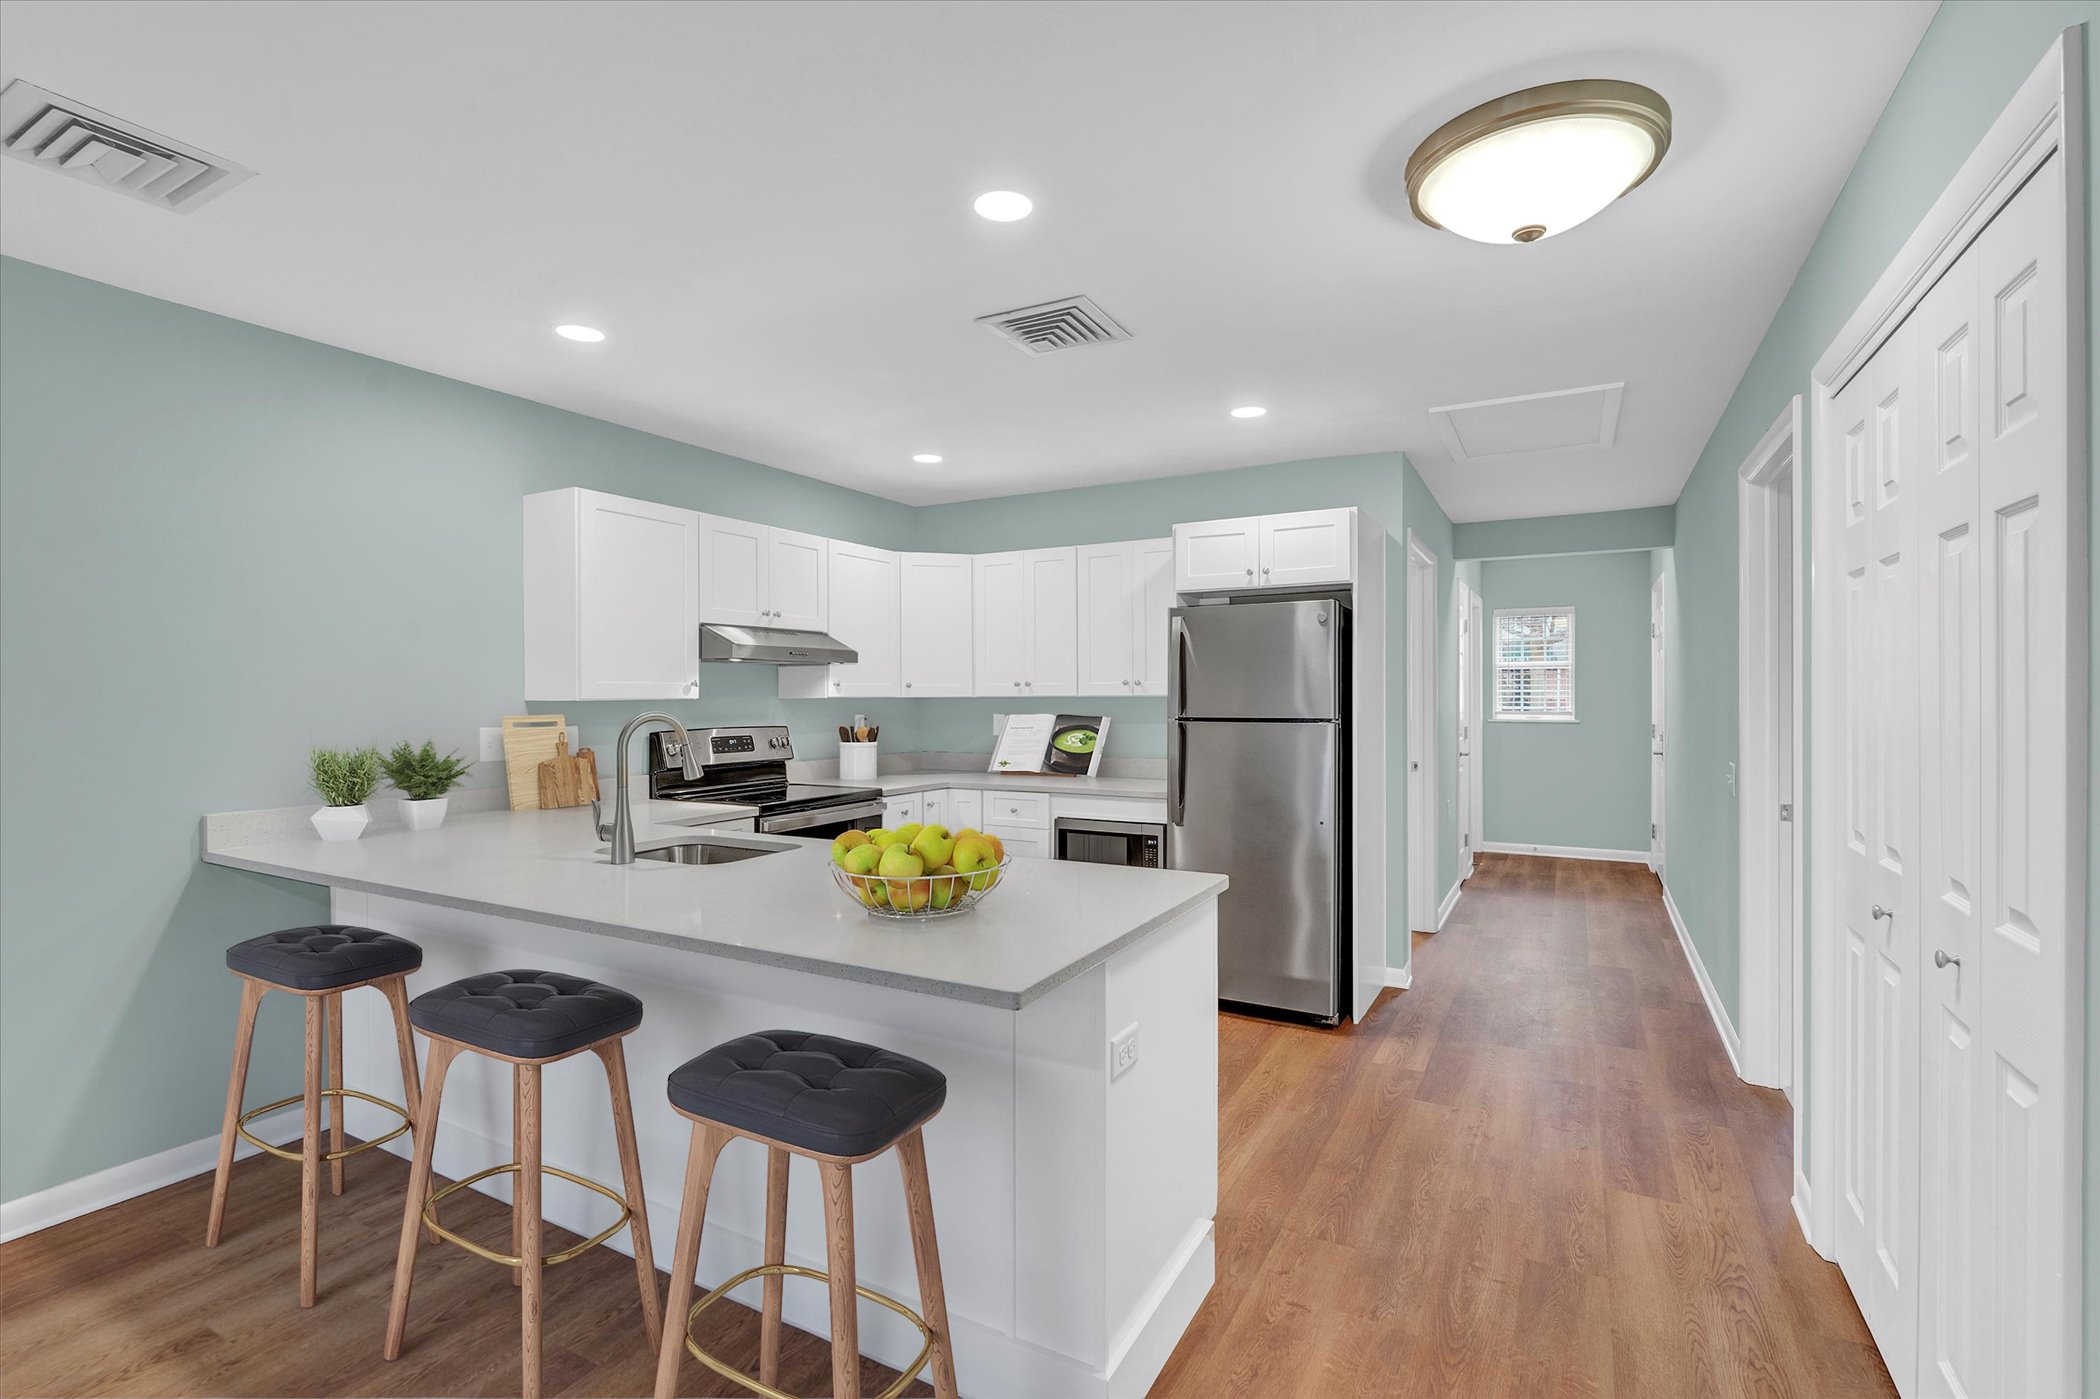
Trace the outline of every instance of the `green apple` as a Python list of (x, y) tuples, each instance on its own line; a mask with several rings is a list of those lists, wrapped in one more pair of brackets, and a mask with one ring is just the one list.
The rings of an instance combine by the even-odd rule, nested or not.
[(879, 828), (869, 833), (869, 840), (878, 847), (885, 848), (902, 841), (908, 849), (909, 841), (901, 832)]
[(921, 823), (907, 823), (897, 828), (897, 834), (908, 847), (923, 829)]
[(883, 850), (877, 869), (878, 874), (889, 879), (915, 878), (924, 874), (925, 861), (901, 844), (893, 844)]
[(846, 856), (855, 848), (868, 845), (870, 838), (866, 832), (855, 829), (841, 833), (832, 844), (832, 858), (842, 869), (846, 863)]
[(923, 858), (929, 867), (937, 867), (948, 863), (956, 844), (955, 838), (948, 835), (944, 827), (937, 825), (930, 825), (923, 828), (912, 844), (912, 850)]

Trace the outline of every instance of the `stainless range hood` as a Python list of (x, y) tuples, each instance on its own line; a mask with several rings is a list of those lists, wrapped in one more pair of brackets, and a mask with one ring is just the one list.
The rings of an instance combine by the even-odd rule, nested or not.
[(858, 662), (857, 652), (824, 632), (721, 624), (703, 624), (700, 630), (700, 661), (707, 662), (760, 663), (800, 666)]

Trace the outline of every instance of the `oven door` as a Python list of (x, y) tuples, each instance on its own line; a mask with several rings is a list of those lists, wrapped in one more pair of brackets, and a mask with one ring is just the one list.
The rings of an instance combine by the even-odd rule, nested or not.
[(1155, 869), (1163, 866), (1164, 824), (1125, 822), (1094, 818), (1060, 818), (1055, 822), (1054, 859)]
[(851, 829), (871, 829), (881, 824), (885, 809), (880, 799), (866, 802), (811, 810), (784, 812), (772, 815), (761, 814), (757, 819), (757, 832), (829, 839)]

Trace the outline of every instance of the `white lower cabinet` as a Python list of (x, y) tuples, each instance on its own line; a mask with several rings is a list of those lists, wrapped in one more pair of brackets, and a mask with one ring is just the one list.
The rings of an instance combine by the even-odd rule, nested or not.
[(1040, 828), (1004, 825), (994, 822), (987, 822), (982, 829), (1000, 839), (1007, 855), (1018, 858), (1052, 858), (1053, 854), (1050, 831)]
[(943, 820), (953, 831), (967, 828), (982, 829), (984, 819), (982, 793), (976, 790), (950, 789), (945, 795), (947, 802), (947, 815)]
[(927, 825), (938, 824), (952, 827), (953, 823), (948, 815), (952, 793), (946, 790), (934, 790), (919, 794), (921, 800), (920, 821)]
[(884, 828), (894, 829), (905, 824), (923, 821), (921, 814), (923, 807), (920, 792), (887, 797), (884, 801)]

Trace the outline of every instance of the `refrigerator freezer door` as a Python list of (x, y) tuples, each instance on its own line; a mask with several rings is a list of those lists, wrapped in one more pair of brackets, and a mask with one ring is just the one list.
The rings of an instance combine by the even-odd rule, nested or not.
[(1233, 719), (1270, 718), (1331, 720), (1339, 717), (1344, 698), (1338, 687), (1338, 642), (1343, 604), (1329, 599), (1178, 608), (1173, 613), (1170, 664), (1172, 712), (1176, 717)]
[(1219, 995), (1225, 999), (1331, 1019), (1342, 1013), (1339, 728), (1336, 724), (1179, 722), (1173, 735), (1180, 759), (1170, 800), (1178, 798), (1181, 822), (1168, 828), (1168, 862), (1172, 868), (1227, 873), (1232, 882), (1219, 907)]

